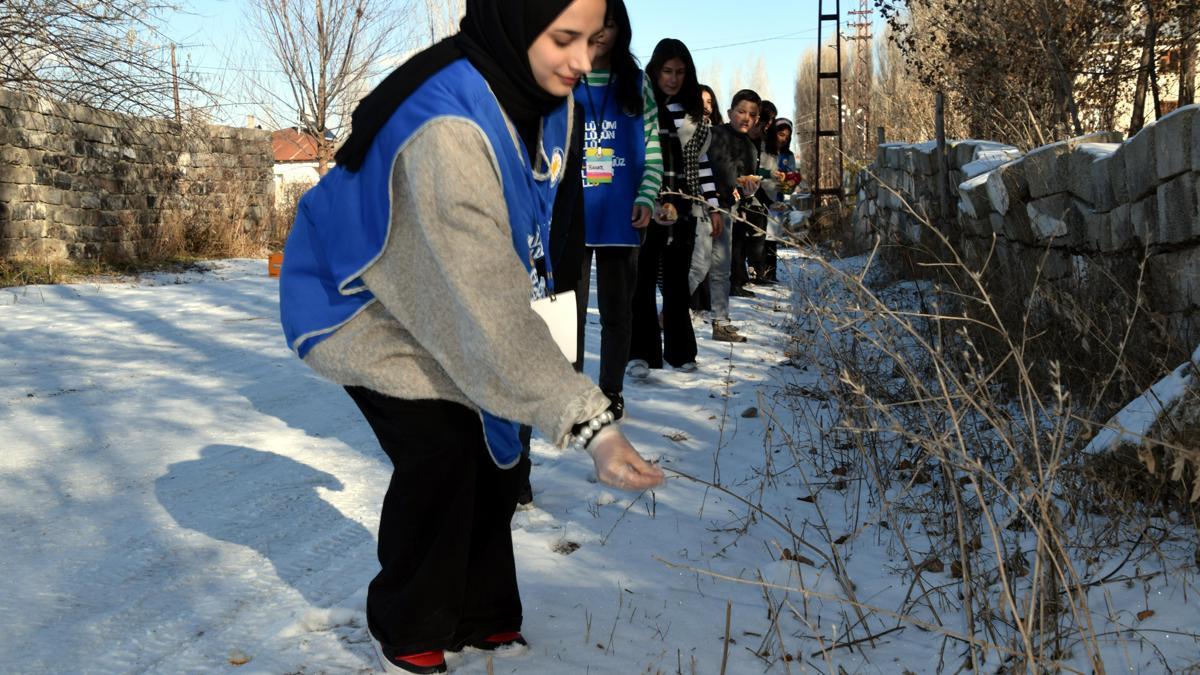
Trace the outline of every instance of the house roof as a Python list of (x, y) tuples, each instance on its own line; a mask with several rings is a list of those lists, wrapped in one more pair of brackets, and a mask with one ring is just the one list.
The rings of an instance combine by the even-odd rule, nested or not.
[(272, 142), (274, 161), (278, 163), (291, 162), (316, 162), (318, 157), (316, 140), (312, 135), (294, 128), (288, 128), (272, 132)]

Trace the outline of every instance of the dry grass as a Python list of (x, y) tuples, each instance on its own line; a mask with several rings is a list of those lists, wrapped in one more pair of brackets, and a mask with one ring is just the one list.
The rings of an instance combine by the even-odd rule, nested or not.
[[(1083, 453), (1087, 440), (1115, 410), (1179, 364), (1173, 352), (1145, 348), (1161, 336), (1136, 283), (1117, 295), (1100, 283), (1064, 295), (1035, 267), (1028, 286), (997, 298), (986, 269), (971, 268), (944, 236), (935, 250), (918, 252), (872, 250), (861, 267), (820, 256), (812, 241), (796, 241), (823, 273), (800, 278), (789, 357), (821, 382), (820, 387), (787, 387), (774, 400), (790, 414), (778, 414), (763, 404), (766, 453), (756, 502), (732, 493), (749, 508), (744, 525), (760, 519), (782, 529), (792, 542), (778, 557), (833, 572), (839, 594), (729, 577), (730, 583), (750, 583), (803, 598), (803, 607), (773, 606), (808, 627), (800, 632), (819, 636), (820, 614), (810, 612), (809, 602), (837, 602), (845, 609), (837, 624), (846, 628), (816, 651), (833, 670), (832, 652), (911, 626), (940, 636), (940, 670), (983, 672), (1103, 672), (1136, 664), (1127, 654), (1157, 651), (1140, 632), (1113, 628), (1130, 624), (1132, 612), (1111, 603), (1112, 593), (1157, 583), (1192, 588), (1198, 564), (1197, 529), (1200, 519), (1189, 493), (1195, 474), (1200, 401), (1185, 402), (1196, 414), (1173, 427), (1152, 430), (1154, 453), (1114, 452), (1097, 458)], [(884, 607), (859, 597), (838, 551), (846, 539), (869, 531), (903, 562), (894, 571), (909, 587), (901, 606)], [(771, 456), (771, 446), (789, 451), (815, 513), (800, 523), (764, 508), (761, 494), (773, 486), (781, 458)], [(823, 512), (821, 495), (844, 500), (847, 514)], [(1158, 652), (1158, 668), (1194, 668), (1196, 659), (1181, 663)], [(1182, 624), (1172, 638), (1188, 641), (1198, 639)], [(852, 533), (831, 532), (830, 524), (845, 519)], [(1114, 646), (1128, 663), (1104, 663)], [(715, 472), (713, 482), (686, 477), (726, 492)], [(1148, 456), (1158, 458), (1151, 472), (1143, 471)], [(788, 655), (780, 648), (767, 667)]]
[(276, 207), (273, 213), (271, 230), (268, 240), (270, 249), (274, 251), (281, 251), (287, 239), (296, 216), (300, 199), (314, 184), (300, 182), (285, 183), (276, 201)]
[(160, 259), (148, 261), (127, 261), (84, 260), (80, 261), (42, 260), (27, 258), (0, 260), (0, 288), (34, 285), (70, 283), (98, 277), (118, 277), (150, 272), (170, 272), (196, 269), (198, 258), (181, 257), (170, 259)]
[[(907, 275), (872, 263), (854, 273), (825, 260), (829, 286), (812, 290), (797, 315), (796, 350), (819, 368), (836, 411), (833, 422), (823, 425), (811, 402), (796, 399), (797, 414), (823, 430), (810, 453), (795, 452), (796, 459), (819, 473), (858, 477), (881, 512), (867, 515), (891, 522), (889, 531), (907, 558), (913, 589), (901, 614), (931, 620), (951, 608), (964, 613), (968, 630), (963, 668), (979, 670), (990, 654), (1003, 660), (1005, 672), (1061, 670), (1066, 660), (1081, 659), (1095, 672), (1105, 672), (1100, 646), (1113, 638), (1095, 629), (1097, 620), (1112, 616), (1089, 604), (1088, 590), (1152, 567), (1166, 576), (1178, 560), (1195, 559), (1197, 516), (1180, 484), (1196, 472), (1187, 459), (1173, 462), (1168, 476), (1130, 470), (1139, 464), (1126, 453), (1096, 461), (1082, 454), (1083, 439), (1114, 410), (1114, 403), (1177, 365), (1135, 350), (1137, 318), (1145, 313), (1141, 297), (1125, 295), (1089, 306), (1091, 321), (1080, 320), (1082, 304), (1065, 304), (1047, 285), (1032, 283), (1014, 322), (1013, 300), (994, 297), (985, 281), (987, 271), (969, 268), (944, 238), (935, 266), (901, 259), (901, 270), (924, 269), (923, 281), (903, 281)], [(1073, 339), (1047, 339), (1049, 328), (1031, 317), (1030, 307), (1075, 319)], [(957, 582), (949, 589), (934, 589), (923, 578), (929, 568), (950, 569)], [(1194, 439), (1194, 430), (1176, 429), (1174, 439)], [(1063, 363), (1072, 363), (1072, 379), (1064, 377)], [(1094, 317), (1111, 314), (1103, 326)], [(1170, 442), (1165, 433), (1155, 446)]]

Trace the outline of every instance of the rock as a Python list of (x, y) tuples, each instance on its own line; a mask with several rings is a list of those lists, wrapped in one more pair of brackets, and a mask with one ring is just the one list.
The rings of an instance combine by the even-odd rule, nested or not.
[(1157, 236), (1156, 243), (1165, 244), (1180, 244), (1190, 241), (1200, 235), (1200, 213), (1197, 209), (1197, 175), (1189, 172), (1175, 177), (1159, 185), (1157, 189)]
[(936, 173), (937, 169), (937, 164), (935, 160), (936, 154), (936, 147), (931, 149), (921, 145), (910, 147), (906, 155), (907, 163), (906, 168), (909, 173), (916, 175), (931, 175)]
[(1156, 243), (1158, 232), (1157, 209), (1157, 198), (1155, 194), (1130, 204), (1130, 221), (1132, 225), (1134, 237), (1144, 246), (1150, 246)]
[(1136, 202), (1153, 193), (1157, 187), (1155, 126), (1151, 125), (1143, 128), (1132, 138), (1125, 142), (1123, 150), (1125, 166), (1125, 181), (1128, 192), (1128, 197), (1131, 202)]
[(989, 172), (986, 181), (986, 187), (990, 203), (993, 210), (1000, 214), (1007, 214), (1012, 204), (1024, 202), (1028, 196), (1028, 184), (1025, 178), (1023, 160), (1015, 160), (1004, 164)]
[(752, 406), (753, 407), (749, 407), (742, 411), (741, 416), (743, 418), (755, 418), (759, 416), (759, 412), (757, 408)]
[(1107, 237), (1102, 237), (1100, 243), (1101, 251), (1108, 253), (1128, 250), (1137, 243), (1131, 218), (1131, 206), (1127, 204), (1120, 204), (1110, 212), (1109, 223), (1110, 229)]
[(1150, 256), (1147, 261), (1148, 295), (1152, 300), (1152, 310), (1164, 312), (1176, 312), (1200, 308), (1200, 247)]
[(1192, 136), (1197, 105), (1190, 105), (1178, 109), (1159, 119), (1155, 124), (1155, 139), (1156, 175), (1159, 180), (1165, 180), (1192, 169)]
[[(1075, 147), (1071, 152), (1068, 159), (1068, 189), (1077, 198), (1084, 201), (1090, 206), (1096, 205), (1099, 200), (1094, 165), (1096, 161), (1109, 158), (1121, 144), (1109, 143), (1084, 143)], [(1106, 199), (1107, 203), (1112, 199)]]
[(1093, 208), (1099, 212), (1108, 212), (1114, 209), (1119, 203), (1114, 192), (1111, 180), (1112, 172), (1111, 164), (1115, 161), (1116, 150), (1114, 152), (1106, 156), (1096, 158), (1091, 165), (1092, 198), (1091, 203)]
[(1029, 184), (1029, 193), (1034, 199), (1065, 191), (1069, 188), (1069, 157), (1075, 148), (1088, 143), (1110, 143), (1120, 141), (1119, 135), (1112, 132), (1098, 132), (1041, 147), (1030, 152), (1023, 158), (1026, 178)]
[(1067, 194), (1057, 194), (1032, 201), (1026, 205), (1036, 243), (1050, 243), (1057, 246), (1070, 246), (1077, 242), (1082, 230), (1082, 219), (1076, 207), (1076, 202)]
[(1076, 207), (1081, 216), (1083, 224), (1083, 232), (1081, 236), (1081, 244), (1088, 249), (1094, 251), (1105, 250), (1105, 245), (1112, 237), (1111, 213), (1107, 212), (1099, 212), (1091, 208), (1085, 203), (1077, 202)]
[(884, 166), (890, 169), (901, 169), (904, 165), (904, 145), (887, 145), (885, 152), (885, 159)]
[(957, 190), (960, 198), (959, 205), (959, 210), (971, 219), (986, 219), (991, 209), (991, 204), (989, 200), (987, 186), (987, 174), (969, 179), (958, 185)]
[(1066, 191), (1069, 172), (1068, 160), (1070, 149), (1065, 141), (1040, 147), (1026, 154), (1022, 161), (1028, 183), (1029, 195), (1035, 199), (1041, 198)]

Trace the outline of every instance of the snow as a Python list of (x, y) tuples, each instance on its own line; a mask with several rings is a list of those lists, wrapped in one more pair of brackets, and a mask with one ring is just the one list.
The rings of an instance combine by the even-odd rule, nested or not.
[(966, 196), (970, 191), (986, 184), (987, 178), (987, 174), (983, 173), (974, 176), (959, 184), (958, 189), (960, 197), (958, 204), (958, 209), (972, 218), (979, 218), (987, 215), (987, 213), (977, 214), (972, 201)]
[[(285, 348), (277, 323), (276, 282), (266, 276), (263, 260), (213, 262), (209, 271), (57, 286), (0, 289), (0, 529), (6, 541), (0, 553), (0, 671), (28, 673), (96, 672), (368, 673), (377, 668), (363, 614), (366, 585), (376, 570), (374, 533), (391, 466), (346, 393), (312, 373)], [(878, 613), (860, 625), (844, 596), (893, 612), (905, 605), (913, 581), (881, 515), (861, 492), (820, 488), (830, 478), (791, 445), (818, 442), (833, 416), (822, 390), (821, 348), (797, 348), (791, 314), (829, 287), (829, 272), (800, 251), (781, 250), (788, 285), (763, 289), (755, 299), (733, 299), (734, 319), (751, 340), (742, 346), (711, 342), (701, 321), (699, 372), (655, 371), (645, 383), (628, 383), (626, 432), (638, 449), (662, 463), (670, 481), (654, 493), (630, 494), (588, 481), (590, 458), (534, 440), (535, 507), (514, 516), (513, 531), (530, 651), (494, 664), (496, 673), (716, 673), (725, 654), (725, 615), (730, 611), (727, 673), (932, 672), (961, 664), (961, 650), (938, 634)], [(1195, 661), (1196, 641), (1169, 630), (1189, 630), (1200, 618), (1179, 583), (1161, 577), (1136, 584), (1096, 587), (1091, 607), (1118, 607), (1114, 620), (1097, 620), (1096, 632), (1144, 629), (1141, 642), (1106, 639), (1102, 648), (1112, 667), (1144, 670)], [(451, 658), (454, 673), (486, 673), (490, 665), (480, 653)], [(588, 329), (587, 372), (597, 374), (598, 318), (593, 308)], [(870, 645), (820, 652), (838, 640), (890, 631)], [(961, 631), (962, 617), (944, 607), (939, 622)], [(833, 263), (854, 274), (863, 258)], [(1158, 614), (1144, 621), (1132, 615), (1150, 605)], [(1070, 663), (1088, 671), (1081, 653)]]
[(1108, 143), (1088, 142), (1074, 146), (1074, 150), (1092, 156), (1094, 161), (1106, 158), (1112, 155), (1121, 145), (1121, 143)]
[(1146, 392), (1128, 404), (1111, 419), (1105, 425), (1089, 443), (1085, 449), (1085, 453), (1094, 454), (1107, 451), (1122, 443), (1140, 445), (1163, 414), (1179, 401), (1193, 384), (1196, 370), (1200, 365), (1200, 347), (1198, 347), (1190, 362), (1185, 363), (1157, 382)]

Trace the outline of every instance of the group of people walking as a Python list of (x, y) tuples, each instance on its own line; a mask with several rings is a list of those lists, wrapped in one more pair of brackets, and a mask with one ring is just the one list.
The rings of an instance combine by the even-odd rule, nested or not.
[[(686, 373), (696, 369), (697, 345), (690, 311), (711, 311), (712, 339), (725, 342), (746, 341), (730, 320), (729, 297), (754, 297), (748, 285), (777, 283), (775, 242), (766, 240), (766, 228), (772, 205), (779, 204), (779, 175), (795, 170), (795, 158), (790, 149), (792, 123), (776, 117), (776, 107), (748, 88), (734, 94), (724, 122), (712, 87), (700, 84), (692, 57), (684, 42), (670, 37), (659, 42), (643, 72), (630, 52), (632, 29), (623, 1), (611, 0), (590, 73), (575, 95), (583, 103), (585, 168), (583, 184), (587, 252), (583, 260), (583, 281), (587, 280), (593, 254), (596, 261), (597, 303), (601, 321), (600, 384), (619, 418), (624, 408), (622, 393), (624, 377), (642, 378), (667, 364)], [(586, 294), (580, 294), (580, 333), (586, 311)], [(661, 291), (662, 305), (660, 313), (655, 291)]]
[[(384, 668), (395, 673), (445, 673), (445, 653), (471, 649), (513, 653), (526, 645), (510, 528), (516, 504), (530, 499), (528, 442), (535, 427), (548, 442), (589, 452), (599, 481), (630, 491), (660, 487), (665, 473), (638, 453), (620, 430), (625, 376), (642, 377), (666, 364), (683, 371), (696, 370), (697, 345), (690, 313), (693, 307), (711, 310), (714, 340), (745, 341), (729, 320), (729, 297), (752, 294), (747, 284), (775, 282), (774, 248), (763, 236), (778, 173), (796, 165), (788, 147), (792, 127), (752, 90), (734, 94), (725, 123), (712, 90), (700, 85), (688, 47), (676, 39), (661, 40), (643, 71), (630, 52), (632, 28), (623, 0), (468, 0), (460, 32), (403, 63), (360, 103), (333, 169), (303, 197), (285, 251), (280, 283), (280, 315), (288, 345), (313, 370), (347, 390), (393, 465), (379, 521), (378, 554), (381, 569), (368, 586), (366, 618)], [(581, 374), (583, 327), (593, 260), (601, 327), (599, 385)], [(578, 300), (566, 316), (547, 308), (572, 292)], [(661, 319), (655, 295), (661, 287)]]

